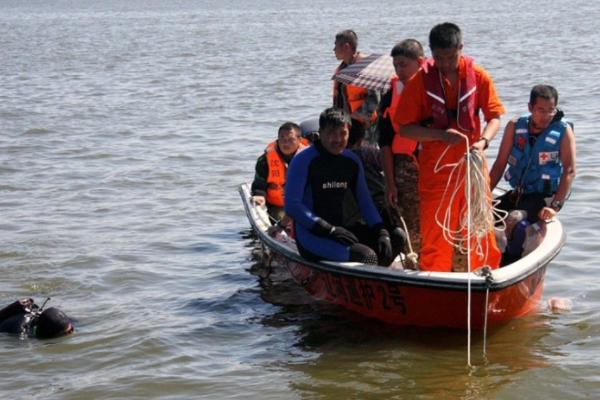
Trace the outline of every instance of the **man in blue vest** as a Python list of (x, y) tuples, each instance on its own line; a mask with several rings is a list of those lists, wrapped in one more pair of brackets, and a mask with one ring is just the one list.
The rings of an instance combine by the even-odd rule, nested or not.
[[(554, 87), (547, 85), (536, 85), (531, 91), (528, 106), (530, 114), (511, 120), (506, 127), (497, 158), (490, 172), (490, 186), (493, 191), (503, 174), (513, 189), (500, 197), (500, 204), (496, 207), (508, 212), (517, 209), (522, 211), (522, 215), (532, 224), (540, 220), (550, 220), (560, 211), (570, 191), (576, 172), (576, 149), (574, 133), (571, 125), (563, 119), (563, 113), (558, 108), (558, 93)], [(510, 238), (510, 231), (506, 234)], [(508, 169), (504, 172), (508, 164)]]

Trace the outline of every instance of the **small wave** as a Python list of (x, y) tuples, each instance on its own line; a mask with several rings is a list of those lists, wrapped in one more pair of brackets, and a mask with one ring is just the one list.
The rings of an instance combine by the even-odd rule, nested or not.
[(42, 128), (32, 128), (22, 133), (25, 135), (40, 135), (52, 133), (54, 131)]

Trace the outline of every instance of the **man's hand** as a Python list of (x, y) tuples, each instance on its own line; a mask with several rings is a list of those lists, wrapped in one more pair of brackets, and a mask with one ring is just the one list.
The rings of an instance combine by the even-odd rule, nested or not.
[(312, 233), (318, 236), (331, 239), (340, 243), (348, 246), (359, 242), (355, 235), (351, 232), (341, 227), (337, 226), (333, 226), (324, 220), (319, 218), (317, 222), (311, 230)]
[(388, 183), (390, 184), (386, 184), (385, 190), (386, 194), (385, 193), (387, 203), (390, 207), (394, 207), (397, 205), (398, 199), (398, 191), (396, 186), (395, 183)]
[(554, 218), (556, 216), (557, 212), (557, 211), (552, 208), (548, 207), (543, 207), (538, 214), (538, 217), (542, 220), (547, 222)]
[(479, 151), (482, 153), (484, 153), (487, 143), (485, 140), (479, 139), (481, 140), (476, 141), (471, 147), (471, 149), (474, 149)]
[(450, 146), (454, 146), (460, 143), (464, 140), (463, 134), (462, 134), (458, 131), (454, 129), (448, 129), (440, 136), (442, 141)]
[(265, 206), (266, 204), (266, 198), (263, 196), (252, 196), (251, 198), (251, 202), (259, 206)]
[(337, 226), (332, 229), (329, 235), (330, 238), (342, 244), (349, 246), (353, 244), (358, 243), (358, 240), (355, 235), (351, 232), (341, 227)]

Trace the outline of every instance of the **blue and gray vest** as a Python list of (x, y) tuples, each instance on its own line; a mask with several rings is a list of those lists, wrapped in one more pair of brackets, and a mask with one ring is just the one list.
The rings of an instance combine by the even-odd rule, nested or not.
[(505, 178), (510, 184), (512, 188), (521, 190), (523, 194), (542, 193), (549, 196), (554, 194), (557, 190), (563, 169), (560, 156), (560, 145), (567, 126), (567, 121), (562, 119), (553, 123), (540, 133), (533, 146), (530, 143), (530, 134), (528, 128), (530, 114), (519, 118), (515, 124), (515, 132), (513, 146), (508, 157), (508, 168), (505, 174)]

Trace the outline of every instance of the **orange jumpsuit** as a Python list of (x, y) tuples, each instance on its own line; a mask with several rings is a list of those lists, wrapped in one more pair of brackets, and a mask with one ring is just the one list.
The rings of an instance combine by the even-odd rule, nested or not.
[[(450, 272), (452, 268), (453, 246), (444, 239), (442, 228), (437, 225), (436, 217), (438, 206), (442, 214), (448, 207), (449, 196), (443, 197), (451, 170), (446, 167), (437, 173), (434, 172), (435, 166), (441, 154), (448, 147), (443, 141), (423, 141), (419, 156), (419, 192), (421, 200), (421, 230), (423, 242), (420, 263), (422, 269), (429, 271), (443, 271)], [(407, 83), (400, 98), (400, 104), (392, 118), (394, 123), (402, 125), (417, 124), (431, 117), (432, 111), (425, 87), (423, 70), (419, 70)], [(486, 121), (504, 114), (505, 110), (497, 94), (491, 78), (485, 70), (474, 64), (477, 90), (475, 108), (482, 111)], [(482, 259), (473, 251), (471, 255), (471, 270), (488, 264), (491, 268), (498, 268), (501, 254), (496, 245), (493, 229), (482, 241), (483, 250), (487, 252), (487, 256)], [(459, 89), (458, 82), (467, 76), (466, 60), (462, 56), (459, 65), (458, 78), (453, 88), (444, 76), (443, 83), (448, 109), (456, 109)], [(439, 165), (458, 162), (466, 153), (464, 142), (450, 148)], [(462, 189), (451, 206), (453, 218), (450, 222), (455, 229), (459, 225), (458, 212), (467, 202)], [(459, 130), (456, 118), (451, 118), (450, 127), (468, 135), (470, 146), (481, 137), (481, 126), (479, 118), (475, 118), (475, 131), (470, 133)], [(462, 236), (468, 236), (466, 230)], [(471, 248), (475, 247), (472, 241)], [(440, 204), (444, 198), (444, 204)]]

